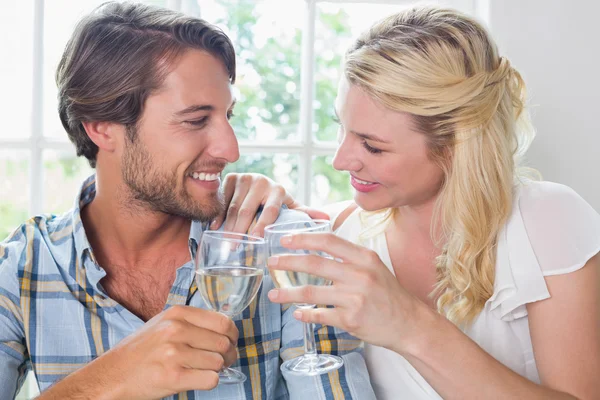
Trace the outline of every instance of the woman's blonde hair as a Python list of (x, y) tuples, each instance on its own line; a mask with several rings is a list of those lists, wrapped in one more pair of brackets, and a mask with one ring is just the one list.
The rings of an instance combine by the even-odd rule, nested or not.
[(520, 75), (505, 57), (500, 57), (496, 46), (487, 32), (477, 21), (455, 10), (422, 6), (405, 10), (382, 20), (361, 36), (346, 54), (345, 74), (349, 82), (360, 87), (389, 109), (412, 114), (416, 129), (426, 135), (431, 158), (443, 169), (445, 177), (439, 194), (431, 227), (432, 232), (441, 232), (442, 253), (436, 261), (438, 281), (434, 294), (439, 294), (437, 309), (458, 325), (468, 324), (477, 316), (493, 293), (497, 241), (501, 230), (511, 212), (515, 179), (521, 174), (516, 166), (534, 136), (525, 108), (525, 85)]

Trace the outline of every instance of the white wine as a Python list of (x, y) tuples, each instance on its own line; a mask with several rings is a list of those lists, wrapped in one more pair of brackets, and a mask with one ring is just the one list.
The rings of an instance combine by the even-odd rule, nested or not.
[(196, 275), (197, 285), (204, 300), (211, 306), (213, 310), (220, 312), (230, 317), (240, 313), (252, 302), (257, 293), (263, 278), (263, 270), (261, 269), (236, 266), (228, 266), (216, 266), (197, 270)]
[(331, 285), (331, 281), (325, 279), (308, 273), (291, 271), (270, 269), (270, 274), (274, 283), (277, 288), (291, 288), (304, 286), (308, 285), (321, 286)]
[[(278, 288), (291, 288), (309, 285), (318, 286), (326, 286), (331, 284), (331, 281), (318, 276), (302, 272), (288, 271), (284, 270), (270, 269), (269, 271), (275, 286)], [(280, 253), (279, 256), (285, 256), (289, 255), (294, 256), (300, 256), (303, 254), (290, 254)], [(332, 259), (332, 257), (321, 254), (321, 256), (328, 259)]]

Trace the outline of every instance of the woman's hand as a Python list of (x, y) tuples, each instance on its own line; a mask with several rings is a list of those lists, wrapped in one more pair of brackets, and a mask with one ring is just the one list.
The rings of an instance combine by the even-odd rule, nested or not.
[(292, 255), (271, 257), (268, 262), (269, 269), (288, 270), (310, 273), (330, 280), (334, 283), (330, 286), (307, 286), (289, 289), (274, 289), (268, 293), (271, 301), (279, 303), (299, 303), (332, 305), (336, 308), (301, 309), (294, 312), (294, 316), (301, 321), (333, 326), (340, 328), (369, 343), (393, 349), (398, 351), (398, 342), (406, 342), (417, 330), (413, 323), (416, 319), (417, 312), (426, 306), (407, 292), (383, 263), (375, 252), (349, 242), (330, 233), (293, 234), (282, 238), (281, 243), (285, 248), (323, 251), (337, 259), (328, 259), (315, 255)]
[(282, 205), (286, 205), (288, 208), (304, 212), (314, 219), (330, 219), (326, 213), (301, 205), (289, 195), (283, 186), (263, 175), (251, 173), (231, 173), (226, 175), (223, 185), (224, 197), (226, 207), (224, 212), (213, 221), (210, 228), (217, 229), (224, 223), (223, 230), (243, 233), (247, 232), (259, 208), (263, 206), (262, 212), (250, 235), (263, 236), (265, 226), (275, 222), (278, 217)]

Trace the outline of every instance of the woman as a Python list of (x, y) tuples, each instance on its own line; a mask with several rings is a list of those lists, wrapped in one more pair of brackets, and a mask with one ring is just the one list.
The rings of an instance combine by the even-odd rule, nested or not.
[(329, 304), (336, 307), (295, 311), (297, 319), (343, 328), (367, 342), (365, 354), (378, 399), (497, 398), (600, 399), (600, 300), (600, 216), (572, 190), (559, 184), (529, 180), (517, 163), (533, 137), (524, 108), (525, 88), (520, 75), (498, 51), (490, 36), (476, 21), (455, 11), (436, 8), (411, 8), (381, 21), (360, 37), (348, 52), (335, 106), (340, 124), (340, 144), (332, 166), (349, 173), (356, 192), (353, 204), (333, 214), (336, 235), (292, 235), (285, 246), (327, 251), (339, 261), (303, 256), (270, 258), (269, 268), (308, 272), (333, 280), (332, 286), (273, 290), (269, 296), (273, 302)]

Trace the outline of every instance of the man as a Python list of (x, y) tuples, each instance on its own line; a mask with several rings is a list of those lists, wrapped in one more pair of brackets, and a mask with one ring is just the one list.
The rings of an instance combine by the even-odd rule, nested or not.
[[(230, 40), (221, 31), (203, 21), (166, 10), (133, 4), (107, 3), (82, 20), (68, 44), (57, 71), (60, 118), (79, 155), (85, 156), (97, 173), (83, 184), (72, 211), (62, 216), (37, 216), (23, 225), (0, 246), (0, 398), (13, 398), (27, 370), (33, 369), (42, 393), (39, 399), (146, 399), (170, 396), (181, 399), (307, 399), (374, 398), (362, 356), (357, 350), (361, 343), (346, 333), (325, 327), (319, 331), (320, 351), (333, 351), (344, 356), (345, 366), (337, 372), (312, 378), (281, 375), (278, 361), (296, 356), (301, 350), (302, 326), (285, 310), (265, 298), (273, 283), (267, 278), (257, 300), (234, 322), (217, 313), (201, 309), (203, 303), (193, 283), (193, 257), (204, 228), (223, 208), (219, 190), (220, 175), (226, 165), (239, 157), (237, 141), (229, 122), (235, 102), (230, 91), (235, 79), (235, 54)], [(250, 378), (242, 385), (217, 385), (219, 368), (233, 364)]]

